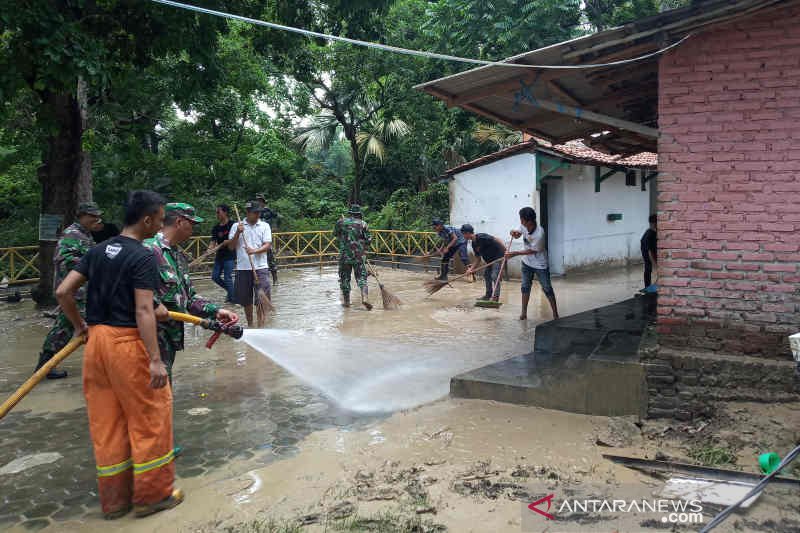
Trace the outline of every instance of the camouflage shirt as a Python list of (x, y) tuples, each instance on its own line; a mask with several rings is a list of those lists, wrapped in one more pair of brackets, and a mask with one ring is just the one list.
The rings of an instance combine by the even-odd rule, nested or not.
[[(160, 284), (155, 298), (162, 303), (170, 310), (212, 319), (220, 308), (196, 293), (190, 278), (187, 257), (176, 247), (172, 247), (160, 232), (156, 237), (144, 241), (144, 246), (153, 250), (159, 268)], [(183, 350), (184, 327), (182, 322), (170, 320), (165, 322), (159, 322), (159, 329), (168, 336), (175, 350)]]
[(371, 242), (371, 236), (368, 229), (368, 225), (363, 220), (351, 217), (342, 217), (337, 222), (334, 231), (334, 236), (337, 238), (340, 255), (339, 261), (352, 264), (359, 263), (365, 260), (369, 245)]
[[(65, 229), (57, 244), (54, 260), (55, 270), (55, 287), (58, 287), (70, 271), (75, 268), (82, 258), (95, 244), (90, 232), (77, 222), (75, 222)], [(76, 295), (76, 300), (80, 301), (84, 301), (86, 296), (86, 285), (83, 285)]]

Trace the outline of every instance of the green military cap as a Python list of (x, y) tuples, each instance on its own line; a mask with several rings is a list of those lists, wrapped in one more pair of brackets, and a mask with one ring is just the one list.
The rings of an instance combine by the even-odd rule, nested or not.
[(78, 205), (77, 215), (88, 214), (96, 216), (100, 216), (104, 213), (99, 207), (97, 203), (93, 202), (83, 202)]
[(358, 215), (363, 215), (361, 207), (357, 204), (352, 204), (348, 212), (349, 214)]
[(194, 223), (198, 223), (205, 222), (203, 218), (196, 215), (194, 207), (187, 203), (176, 202), (166, 204), (165, 209), (166, 213), (181, 216), (189, 220)]

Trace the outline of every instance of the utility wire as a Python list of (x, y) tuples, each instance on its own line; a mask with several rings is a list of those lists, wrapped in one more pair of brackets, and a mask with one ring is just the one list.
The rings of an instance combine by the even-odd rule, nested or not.
[(575, 65), (538, 65), (491, 61), (461, 57), (438, 53), (404, 48), (384, 44), (353, 39), (269, 22), (242, 16), (209, 9), (170, 0), (152, 0), (153, 2), (178, 8), (266, 27), (273, 29), (295, 33), (311, 37), (340, 42), (396, 53), (414, 56), (487, 66), (544, 69), (589, 69), (622, 65), (644, 60), (661, 54), (679, 45), (689, 38), (691, 34), (668, 46), (653, 52), (633, 58), (606, 63)]

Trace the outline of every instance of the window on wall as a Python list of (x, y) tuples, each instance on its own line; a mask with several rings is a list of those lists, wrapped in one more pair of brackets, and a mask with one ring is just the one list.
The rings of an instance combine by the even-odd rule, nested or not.
[(625, 173), (625, 182), (626, 186), (636, 186), (636, 171), (631, 169), (627, 169)]

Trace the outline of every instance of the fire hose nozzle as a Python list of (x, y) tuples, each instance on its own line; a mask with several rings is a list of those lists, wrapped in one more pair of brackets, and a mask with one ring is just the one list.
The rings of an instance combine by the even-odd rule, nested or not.
[(238, 340), (242, 338), (244, 331), (243, 327), (238, 324), (234, 324), (227, 327), (225, 333), (231, 337)]

